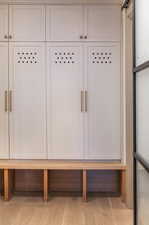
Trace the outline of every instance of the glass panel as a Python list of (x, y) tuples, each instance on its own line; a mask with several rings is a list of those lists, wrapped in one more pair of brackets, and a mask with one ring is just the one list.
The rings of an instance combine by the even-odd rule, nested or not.
[(137, 132), (136, 136), (137, 142), (137, 151), (145, 160), (149, 162), (149, 68), (135, 74), (137, 75), (136, 76), (136, 122), (136, 128)]
[(136, 0), (136, 19), (136, 64), (137, 66), (149, 60), (149, 0)]
[(149, 222), (149, 174), (138, 162), (137, 165), (137, 204), (138, 210), (137, 208), (138, 225), (147, 225), (149, 224), (148, 220)]

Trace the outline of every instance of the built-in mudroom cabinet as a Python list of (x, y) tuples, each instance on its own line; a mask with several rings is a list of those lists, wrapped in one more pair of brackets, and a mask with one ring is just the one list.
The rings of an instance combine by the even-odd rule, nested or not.
[(122, 117), (121, 113), (122, 99), (121, 52), (121, 18), (120, 5), (32, 5), (16, 4), (18, 5), (0, 5), (0, 114), (0, 159), (80, 159), (103, 160), (122, 160)]

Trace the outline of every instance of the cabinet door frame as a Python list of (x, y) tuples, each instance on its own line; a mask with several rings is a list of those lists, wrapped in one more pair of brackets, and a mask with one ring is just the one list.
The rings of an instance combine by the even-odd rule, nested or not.
[[(100, 160), (111, 161), (116, 160), (121, 161), (123, 160), (124, 144), (124, 135), (123, 128), (124, 130), (123, 120), (124, 116), (123, 111), (124, 104), (123, 95), (123, 80), (121, 68), (121, 63), (122, 65), (121, 59), (120, 62), (120, 102), (120, 106), (119, 110), (120, 114), (120, 125), (119, 123), (120, 129), (120, 141), (119, 139), (120, 144), (120, 148), (119, 153), (120, 151), (120, 156), (116, 158), (111, 157), (101, 157), (99, 153), (99, 156), (90, 155), (90, 156), (88, 155), (89, 149), (89, 116), (88, 112), (86, 113), (85, 114), (85, 148), (86, 152), (85, 159), (90, 160)], [(111, 42), (87, 42), (89, 43), (84, 43), (84, 50), (85, 60), (84, 65), (85, 75), (85, 90), (87, 90), (87, 98), (89, 98), (89, 92), (88, 75), (88, 47), (100, 47), (115, 46), (119, 48), (119, 53), (121, 58), (121, 49), (120, 44), (119, 42), (115, 43)], [(106, 91), (106, 86), (105, 89)], [(103, 149), (102, 151), (104, 151)], [(89, 111), (89, 108), (88, 109)]]
[[(3, 146), (1, 146), (0, 150), (3, 150), (1, 151), (0, 152), (0, 158), (3, 159), (9, 159), (9, 120), (8, 97), (9, 84), (8, 82), (9, 76), (8, 71), (9, 73), (8, 66), (8, 60), (9, 62), (8, 55), (8, 43), (0, 42), (0, 48), (5, 48), (7, 52), (7, 54), (6, 52), (7, 62), (2, 64), (6, 67), (4, 69), (6, 74), (1, 74), (1, 78), (0, 80), (2, 81), (0, 89), (0, 104), (1, 102), (0, 111), (0, 121), (2, 120), (1, 124), (1, 128), (2, 136), (1, 137), (3, 142)], [(2, 55), (2, 56), (4, 60), (4, 55)]]
[[(83, 37), (84, 33), (84, 8), (83, 6), (78, 4), (79, 5), (57, 5), (51, 6), (53, 5), (48, 5), (46, 8), (46, 41), (50, 41), (57, 42), (55, 41), (64, 42), (62, 41), (67, 42), (78, 42), (82, 41), (81, 36)], [(82, 21), (81, 19), (80, 22), (82, 24), (79, 24), (80, 28), (80, 30), (78, 34), (78, 37), (73, 38), (69, 38), (68, 32), (67, 31), (63, 31), (66, 35), (66, 37), (64, 38), (54, 38), (53, 36), (54, 34), (52, 32), (53, 28), (52, 27), (52, 19), (55, 19), (52, 16), (52, 12), (53, 14), (55, 10), (59, 10), (57, 9), (61, 10), (66, 9), (64, 10), (74, 9), (78, 11), (80, 10), (81, 12), (80, 17), (82, 17)], [(51, 21), (48, 20), (51, 19)], [(55, 28), (58, 29), (58, 28), (59, 27)]]
[(8, 30), (9, 26), (8, 22), (9, 24), (8, 17), (9, 17), (8, 10), (9, 12), (8, 7), (8, 5), (0, 5), (0, 12), (2, 11), (4, 12), (0, 15), (0, 19), (2, 16), (2, 20), (3, 26), (1, 26), (2, 34), (0, 31), (0, 41), (3, 42), (8, 42), (8, 35), (9, 31)]
[[(83, 41), (89, 41), (93, 42), (98, 41), (105, 42), (105, 41), (109, 42), (113, 41), (114, 42), (120, 41), (121, 39), (121, 18), (120, 14), (121, 10), (120, 5), (115, 4), (117, 5), (110, 4), (106, 5), (107, 4), (100, 4), (96, 5), (93, 4), (89, 5), (85, 5), (84, 8), (84, 35), (88, 37)], [(119, 16), (120, 22), (117, 18), (117, 21), (119, 21), (119, 24), (116, 30), (114, 31), (113, 32), (113, 37), (109, 38), (105, 37), (90, 37), (90, 35), (88, 31), (89, 27), (87, 26), (89, 26), (88, 21), (88, 13), (90, 9), (100, 10), (104, 9), (111, 10), (109, 9), (114, 9), (119, 11)], [(104, 18), (104, 22), (105, 24), (106, 17)], [(97, 28), (100, 29), (100, 28), (101, 27)], [(118, 14), (117, 15), (118, 17)]]
[[(81, 67), (82, 75), (82, 80), (81, 82), (82, 86), (82, 90), (84, 90), (84, 70), (83, 50), (83, 46), (81, 43), (77, 43), (69, 42), (71, 43), (59, 42), (54, 42), (52, 43), (48, 42), (47, 45), (47, 130), (49, 126), (49, 131), (48, 129), (47, 134), (48, 140), (50, 140), (48, 144), (47, 142), (48, 148), (48, 157), (49, 159), (68, 159), (72, 160), (75, 159), (79, 160), (80, 159), (84, 159), (85, 155), (84, 142), (84, 112), (81, 112), (81, 88), (78, 95), (79, 96), (78, 100), (79, 99), (78, 103), (80, 112), (80, 120), (82, 124), (80, 124), (80, 127), (82, 127), (81, 134), (82, 132), (82, 143), (80, 144), (82, 147), (81, 153), (79, 152), (74, 155), (73, 153), (72, 157), (66, 154), (59, 154), (59, 157), (57, 158), (56, 157), (54, 153), (54, 151), (52, 151), (52, 144), (51, 146), (52, 140), (51, 136), (52, 134), (52, 128), (51, 121), (52, 111), (50, 110), (48, 110), (48, 108), (52, 107), (51, 88), (51, 83), (50, 85), (51, 79), (51, 72), (48, 63), (49, 63), (48, 58), (49, 60), (49, 49), (53, 47), (76, 47), (80, 48), (81, 54), (80, 58), (82, 58), (82, 69)], [(48, 98), (49, 100), (48, 96), (50, 96), (50, 107), (49, 107)]]
[[(17, 42), (43, 42), (45, 41), (46, 31), (45, 25), (46, 23), (46, 14), (45, 5), (35, 4), (24, 4), (26, 5), (20, 4), (16, 4), (18, 5), (9, 5), (9, 39), (10, 42), (16, 41)], [(40, 37), (37, 37), (38, 35), (31, 37), (35, 29), (35, 27), (30, 28), (32, 29), (31, 34), (27, 34), (27, 35), (31, 35), (28, 37), (20, 37), (19, 38), (20, 34), (15, 34), (14, 28), (15, 22), (13, 21), (14, 13), (15, 10), (20, 10), (22, 9), (29, 10), (33, 9), (37, 9), (41, 10), (41, 16), (42, 22), (41, 20), (41, 25)], [(35, 24), (35, 25), (39, 26), (38, 21), (36, 23), (34, 20)], [(29, 28), (28, 26), (27, 30)], [(21, 17), (20, 20), (21, 22)], [(17, 35), (19, 36), (16, 36)]]
[[(15, 42), (9, 44), (10, 48), (9, 53), (10, 51), (9, 58), (9, 62), (10, 70), (9, 68), (10, 73), (9, 78), (9, 90), (12, 91), (12, 98), (11, 102), (12, 106), (12, 113), (11, 111), (9, 115), (10, 127), (10, 158), (15, 159), (47, 159), (47, 158), (46, 135), (46, 74), (45, 69), (46, 71), (45, 60), (45, 43), (37, 42)], [(15, 102), (14, 95), (15, 91), (14, 86), (14, 75), (15, 77), (14, 70), (14, 66), (15, 66), (13, 62), (14, 55), (14, 51), (15, 47), (21, 48), (22, 47), (32, 48), (36, 48), (40, 47), (43, 54), (40, 58), (42, 59), (42, 64), (43, 64), (41, 68), (43, 77), (42, 86), (42, 99), (43, 97), (42, 105), (42, 109), (40, 113), (42, 114), (41, 120), (42, 125), (40, 128), (42, 127), (42, 136), (40, 144), (41, 146), (42, 152), (40, 152), (36, 153), (36, 148), (34, 153), (32, 152), (28, 153), (28, 151), (25, 153), (21, 153), (21, 154), (17, 152), (17, 148), (15, 152), (15, 144), (16, 144), (14, 140), (15, 134), (14, 130), (15, 126)], [(38, 54), (37, 56), (37, 66), (38, 64)], [(35, 106), (33, 105), (32, 104), (31, 109)], [(34, 86), (33, 85), (33, 89), (34, 91)], [(33, 91), (32, 91), (33, 94), (35, 92)], [(19, 62), (17, 61), (17, 63), (21, 63)], [(36, 104), (37, 106), (37, 101)]]

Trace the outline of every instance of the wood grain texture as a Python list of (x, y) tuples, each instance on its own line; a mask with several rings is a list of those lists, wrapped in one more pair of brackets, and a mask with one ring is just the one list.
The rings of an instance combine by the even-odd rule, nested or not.
[(44, 197), (44, 201), (48, 201), (48, 170), (45, 169), (43, 172), (43, 185)]
[(132, 218), (132, 210), (128, 210), (119, 198), (90, 198), (87, 204), (83, 202), (81, 197), (70, 198), (72, 197), (57, 197), (53, 198), (47, 203), (42, 202), (40, 198), (36, 197), (32, 198), (26, 198), (15, 197), (12, 201), (6, 204), (6, 203), (0, 200), (0, 225), (61, 225), (133, 225)]
[[(82, 178), (82, 171), (77, 171), (73, 170), (69, 171), (65, 170), (53, 170), (49, 172), (49, 184), (48, 182), (49, 190), (49, 195), (51, 191), (52, 192), (76, 192), (80, 193), (83, 191)], [(120, 192), (120, 172), (118, 171), (100, 171), (94, 170), (96, 171), (88, 171), (88, 192), (92, 192), (115, 193), (119, 194)], [(16, 170), (15, 173), (15, 192), (43, 192), (43, 171), (39, 170)]]
[(85, 201), (86, 203), (87, 199), (87, 171), (85, 170), (83, 170), (83, 201)]
[(7, 169), (5, 169), (4, 172), (4, 200), (7, 201), (10, 199), (10, 183), (9, 185), (10, 177), (10, 171)]
[(98, 162), (94, 161), (90, 162), (91, 161), (76, 161), (70, 160), (72, 161), (66, 160), (0, 160), (0, 169), (35, 169), (39, 170), (43, 169), (56, 170), (81, 170), (85, 169), (90, 170), (124, 170), (126, 169), (126, 165), (122, 163), (118, 162), (107, 162), (105, 163), (97, 161)]

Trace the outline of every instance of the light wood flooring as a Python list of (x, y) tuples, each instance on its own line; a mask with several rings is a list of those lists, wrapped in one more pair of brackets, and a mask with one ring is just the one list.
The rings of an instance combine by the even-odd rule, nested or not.
[(132, 216), (132, 210), (127, 209), (123, 203), (121, 202), (120, 198), (102, 198), (104, 197), (89, 198), (87, 203), (83, 202), (81, 197), (53, 197), (45, 204), (40, 197), (13, 197), (10, 202), (5, 202), (0, 199), (0, 225), (133, 225)]

